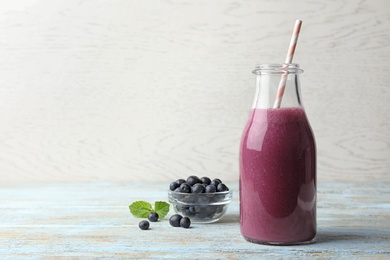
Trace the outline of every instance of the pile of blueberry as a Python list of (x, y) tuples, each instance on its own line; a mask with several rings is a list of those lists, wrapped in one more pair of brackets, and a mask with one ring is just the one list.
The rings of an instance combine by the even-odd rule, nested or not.
[(169, 188), (172, 191), (184, 193), (211, 193), (228, 191), (229, 189), (228, 188), (220, 179), (216, 178), (212, 180), (210, 178), (206, 177), (199, 178), (199, 177), (192, 175), (193, 176), (189, 176), (186, 180), (182, 179), (179, 179), (175, 181), (170, 183)]
[(193, 175), (184, 180), (185, 179), (179, 179), (169, 184), (169, 188), (171, 191), (169, 195), (170, 197), (170, 201), (177, 213), (181, 214), (185, 217), (187, 217), (196, 222), (212, 222), (212, 220), (220, 217), (226, 212), (227, 206), (224, 202), (227, 195), (226, 193), (230, 189), (218, 178), (212, 180), (207, 177), (200, 178)]
[(189, 218), (188, 217), (184, 217), (179, 214), (175, 214), (170, 217), (169, 222), (172, 227), (178, 227), (189, 228), (191, 224), (191, 222)]
[[(169, 222), (172, 227), (178, 227), (189, 228), (191, 224), (191, 222), (189, 218), (188, 217), (184, 217), (179, 214), (175, 214), (170, 217)], [(148, 230), (150, 226), (150, 225), (149, 221), (153, 222), (157, 222), (159, 218), (159, 215), (155, 212), (150, 212), (148, 216), (148, 220), (143, 220), (139, 222), (139, 228), (142, 230)]]

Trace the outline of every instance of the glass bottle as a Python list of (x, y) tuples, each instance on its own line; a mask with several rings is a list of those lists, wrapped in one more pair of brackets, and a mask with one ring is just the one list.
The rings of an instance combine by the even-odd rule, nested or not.
[[(256, 76), (256, 92), (250, 116), (242, 135), (240, 147), (240, 223), (241, 233), (247, 241), (257, 243), (283, 245), (307, 243), (312, 241), (316, 234), (316, 150), (315, 139), (301, 100), (299, 76), (303, 71), (298, 64), (265, 64), (257, 66), (253, 72)], [(280, 81), (284, 77), (286, 83), (280, 106), (274, 107)]]

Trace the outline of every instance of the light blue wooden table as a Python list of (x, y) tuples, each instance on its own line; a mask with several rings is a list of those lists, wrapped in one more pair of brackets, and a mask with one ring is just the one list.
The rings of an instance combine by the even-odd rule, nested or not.
[(234, 199), (225, 217), (219, 222), (212, 224), (194, 224), (188, 229), (170, 227), (166, 218), (156, 223), (151, 223), (151, 230), (143, 231), (138, 228), (139, 219), (135, 218), (129, 213), (128, 205), (136, 200), (145, 200), (151, 202), (158, 200), (167, 200), (166, 192), (167, 183), (57, 183), (55, 184), (24, 184), (0, 186), (0, 259), (62, 257), (99, 257), (141, 259), (239, 259), (280, 258), (311, 258), (315, 257), (340, 259), (365, 258), (390, 259), (390, 183), (320, 183), (318, 188), (318, 234), (316, 243), (299, 246), (266, 246), (249, 243), (241, 237), (239, 227), (239, 215), (238, 184), (229, 183), (234, 192)]

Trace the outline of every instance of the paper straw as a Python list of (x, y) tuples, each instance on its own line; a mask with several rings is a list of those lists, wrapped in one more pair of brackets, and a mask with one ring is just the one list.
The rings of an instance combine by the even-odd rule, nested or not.
[[(296, 20), (296, 21), (293, 32), (288, 51), (286, 59), (283, 68), (285, 68), (289, 65), (286, 65), (292, 63), (293, 58), (299, 34), (301, 27), (302, 21), (300, 20)], [(286, 86), (286, 82), (288, 74), (287, 72), (282, 75), (279, 83), (278, 88), (276, 99), (273, 108), (280, 108), (281, 103), (284, 92)]]

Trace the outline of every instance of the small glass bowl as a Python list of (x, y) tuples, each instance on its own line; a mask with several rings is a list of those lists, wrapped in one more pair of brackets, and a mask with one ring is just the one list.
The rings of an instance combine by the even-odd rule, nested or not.
[(175, 212), (185, 217), (189, 217), (192, 223), (211, 223), (216, 222), (221, 219), (226, 212), (229, 204), (231, 202), (233, 193), (232, 190), (223, 192), (207, 193), (184, 193), (172, 191), (168, 191), (168, 197), (169, 201), (173, 206)]

